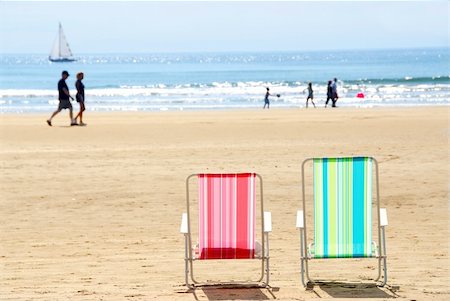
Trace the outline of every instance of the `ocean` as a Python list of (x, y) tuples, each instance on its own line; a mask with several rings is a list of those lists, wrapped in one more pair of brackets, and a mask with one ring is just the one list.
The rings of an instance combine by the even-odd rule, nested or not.
[[(281, 94), (271, 98), (271, 108), (284, 107), (305, 107), (307, 83), (312, 81), (316, 105), (323, 106), (326, 99), (327, 81), (338, 77), (338, 107), (354, 107), (448, 105), (450, 97), (450, 48), (425, 48), (416, 49), (295, 52), (174, 53), (142, 54), (76, 54), (77, 61), (69, 63), (51, 63), (45, 54), (0, 54), (0, 113), (20, 113), (53, 112), (57, 106), (57, 83), (63, 70), (68, 70), (71, 75), (67, 81), (71, 93), (74, 97), (76, 92), (74, 85), (76, 73), (82, 71), (85, 75), (84, 83), (86, 88), (86, 107), (88, 111), (152, 111), (247, 108), (263, 108), (266, 87), (270, 88), (271, 94)], [(357, 93), (364, 93), (364, 98), (357, 97)]]

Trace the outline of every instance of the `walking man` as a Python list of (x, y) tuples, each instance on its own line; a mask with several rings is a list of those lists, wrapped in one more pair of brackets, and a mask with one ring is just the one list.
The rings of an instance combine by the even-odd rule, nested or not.
[(58, 110), (54, 111), (50, 118), (47, 120), (47, 124), (52, 127), (52, 118), (64, 109), (69, 109), (69, 113), (71, 124), (71, 126), (76, 125), (77, 125), (76, 120), (73, 119), (73, 109), (70, 100), (71, 98), (73, 101), (73, 97), (71, 96), (70, 95), (68, 87), (65, 81), (69, 76), (68, 72), (64, 70), (62, 73), (62, 77), (58, 83), (59, 103)]

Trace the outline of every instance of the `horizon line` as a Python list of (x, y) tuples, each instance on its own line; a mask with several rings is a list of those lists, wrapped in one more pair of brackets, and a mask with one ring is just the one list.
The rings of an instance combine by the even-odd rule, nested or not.
[[(333, 52), (356, 51), (371, 51), (394, 50), (398, 50), (441, 49), (450, 49), (450, 45), (442, 45), (438, 46), (410, 46), (390, 47), (368, 48), (352, 48), (330, 49), (321, 49), (299, 50), (281, 50), (277, 49), (271, 50), (208, 50), (204, 51), (198, 50), (174, 51), (149, 51), (125, 52), (121, 51), (113, 52), (97, 52), (99, 51), (91, 52), (80, 52), (79, 55), (106, 54), (189, 54), (196, 53), (194, 54), (221, 53), (272, 53), (276, 52), (281, 53), (300, 53), (323, 52)], [(30, 55), (44, 55), (48, 56), (48, 52), (1, 52), (0, 50), (0, 55), (13, 55), (17, 54)], [(72, 56), (77, 58), (77, 55)]]

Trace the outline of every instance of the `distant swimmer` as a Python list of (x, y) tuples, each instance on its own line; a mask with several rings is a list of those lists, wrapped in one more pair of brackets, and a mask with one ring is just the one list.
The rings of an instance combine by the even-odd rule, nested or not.
[[(269, 91), (270, 90), (267, 86), (266, 91), (265, 97), (264, 99), (264, 103), (265, 101), (263, 109), (267, 108), (266, 107), (266, 105), (269, 110), (270, 104), (269, 96), (272, 96)], [(278, 94), (275, 96), (280, 97), (280, 94)]]
[(313, 98), (313, 93), (312, 84), (310, 81), (308, 84), (308, 89), (307, 87), (308, 92), (308, 96), (306, 100), (306, 108), (308, 108), (308, 103), (310, 98), (311, 100), (311, 101), (314, 106), (314, 108), (316, 108), (315, 104), (313, 100), (314, 96)]
[(76, 121), (73, 117), (73, 109), (70, 100), (71, 98), (73, 101), (73, 97), (70, 95), (68, 87), (65, 81), (69, 76), (68, 72), (64, 70), (62, 73), (62, 78), (59, 80), (58, 85), (59, 101), (58, 110), (54, 111), (50, 118), (46, 121), (49, 126), (53, 126), (51, 122), (53, 117), (58, 114), (61, 110), (65, 109), (69, 109), (69, 113), (71, 124), (71, 126), (76, 125), (77, 125)]

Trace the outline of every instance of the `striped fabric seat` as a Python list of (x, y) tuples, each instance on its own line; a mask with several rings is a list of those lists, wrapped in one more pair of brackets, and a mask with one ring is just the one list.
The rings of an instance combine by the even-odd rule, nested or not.
[(372, 159), (365, 157), (354, 157), (352, 158), (328, 158), (314, 159), (313, 169), (314, 175), (314, 246), (310, 253), (315, 258), (340, 258), (373, 257), (372, 239)]
[(199, 202), (199, 255), (197, 259), (251, 259), (255, 258), (256, 222), (256, 176), (253, 172), (243, 174), (198, 174)]

